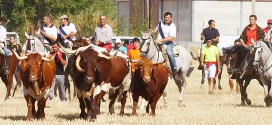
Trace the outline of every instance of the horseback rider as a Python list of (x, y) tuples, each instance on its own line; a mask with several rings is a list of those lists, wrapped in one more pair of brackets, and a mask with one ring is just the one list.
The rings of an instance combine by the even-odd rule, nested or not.
[(157, 38), (156, 43), (160, 45), (164, 44), (167, 45), (166, 52), (169, 58), (171, 65), (172, 70), (171, 68), (173, 74), (177, 74), (177, 69), (176, 60), (174, 56), (173, 49), (173, 41), (176, 36), (176, 27), (174, 23), (172, 21), (172, 14), (169, 12), (165, 12), (164, 15), (164, 21), (160, 21), (156, 28), (154, 30), (150, 30), (154, 33), (158, 33), (159, 31), (159, 34)]
[(251, 45), (255, 42), (259, 40), (262, 40), (263, 41), (265, 37), (265, 33), (263, 29), (257, 25), (257, 16), (255, 15), (251, 15), (250, 14), (249, 19), (250, 24), (244, 28), (243, 32), (242, 33), (239, 38), (241, 43), (243, 46), (248, 48)]
[(264, 40), (266, 41), (270, 43), (271, 43), (271, 38), (272, 40), (271, 34), (272, 36), (271, 32), (268, 32), (271, 30), (272, 24), (272, 19), (268, 19), (267, 23), (267, 27), (263, 28), (263, 29), (265, 33), (265, 35), (269, 36)]
[(61, 39), (60, 43), (68, 48), (69, 47), (73, 46), (73, 41), (77, 40), (76, 39), (76, 35), (77, 31), (75, 25), (72, 23), (68, 21), (68, 19), (67, 15), (64, 15), (60, 17), (61, 25), (58, 30), (58, 34), (60, 34), (61, 38)]
[(10, 53), (6, 46), (5, 47), (6, 32), (7, 32), (5, 27), (2, 25), (3, 21), (3, 19), (4, 18), (0, 17), (0, 48), (4, 51), (3, 55), (4, 53), (4, 59), (3, 57), (4, 61), (4, 74), (8, 74), (9, 70), (8, 72), (9, 68), (6, 61), (6, 57), (10, 55), (9, 53)]
[(53, 23), (52, 25), (52, 16), (49, 14), (45, 14), (43, 17), (43, 23), (44, 23), (39, 29), (36, 33), (36, 35), (40, 36), (44, 45), (47, 50), (51, 52), (53, 51), (52, 47), (52, 43), (55, 42), (56, 42), (57, 38), (57, 29), (54, 25)]
[(101, 17), (100, 15), (100, 26), (99, 24), (95, 30), (95, 36), (97, 39), (96, 43), (94, 44), (98, 44), (98, 46), (102, 47), (107, 49), (108, 53), (111, 49), (111, 44), (113, 33), (112, 28), (107, 24), (107, 20), (106, 16), (102, 15)]

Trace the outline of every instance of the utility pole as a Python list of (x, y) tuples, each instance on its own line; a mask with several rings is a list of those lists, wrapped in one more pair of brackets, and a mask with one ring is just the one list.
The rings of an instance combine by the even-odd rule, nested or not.
[(252, 0), (252, 14), (255, 15), (256, 11), (255, 13), (255, 8), (256, 0)]

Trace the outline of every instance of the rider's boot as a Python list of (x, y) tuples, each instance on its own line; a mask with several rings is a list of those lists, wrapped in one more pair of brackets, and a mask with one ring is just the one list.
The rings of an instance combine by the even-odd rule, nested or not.
[(9, 72), (9, 68), (7, 64), (6, 57), (5, 55), (4, 57), (4, 73), (6, 76)]

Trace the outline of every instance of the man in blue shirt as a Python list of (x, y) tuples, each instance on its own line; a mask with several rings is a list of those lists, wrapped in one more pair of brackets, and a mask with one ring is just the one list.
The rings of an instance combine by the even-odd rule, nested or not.
[(127, 54), (127, 50), (126, 47), (122, 46), (121, 44), (121, 40), (118, 38), (117, 37), (115, 44), (114, 50), (119, 50), (126, 54)]

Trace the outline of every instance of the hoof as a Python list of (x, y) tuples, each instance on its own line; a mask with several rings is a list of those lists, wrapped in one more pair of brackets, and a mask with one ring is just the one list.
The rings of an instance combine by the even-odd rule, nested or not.
[(183, 101), (179, 101), (178, 106), (179, 107), (185, 107), (185, 103), (184, 105)]
[(251, 105), (251, 100), (250, 99), (246, 99), (246, 101), (247, 105)]

